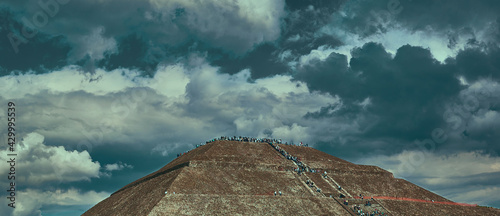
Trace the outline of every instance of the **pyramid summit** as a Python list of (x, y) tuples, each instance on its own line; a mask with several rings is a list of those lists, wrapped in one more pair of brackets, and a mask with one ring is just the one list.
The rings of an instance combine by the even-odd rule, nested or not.
[(207, 142), (188, 152), (181, 155), (159, 170), (133, 182), (120, 189), (82, 215), (264, 215), (500, 215), (500, 210), (468, 204), (456, 203), (402, 179), (394, 178), (392, 173), (375, 166), (359, 165), (338, 158), (310, 147), (284, 144), (279, 140), (232, 137), (222, 137)]

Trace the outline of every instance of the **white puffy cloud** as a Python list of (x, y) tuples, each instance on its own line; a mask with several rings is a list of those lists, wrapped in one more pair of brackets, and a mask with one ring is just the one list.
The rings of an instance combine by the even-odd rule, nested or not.
[(53, 205), (61, 206), (62, 209), (65, 206), (84, 206), (93, 205), (110, 196), (110, 193), (92, 191), (84, 192), (71, 188), (73, 189), (63, 190), (47, 191), (36, 189), (30, 189), (19, 191), (17, 192), (16, 197), (17, 201), (15, 205), (15, 210), (9, 207), (5, 204), (0, 207), (0, 211), (2, 215), (23, 216), (27, 216), (42, 215), (43, 211), (39, 210), (44, 206)]
[[(332, 48), (326, 45), (322, 45), (316, 49), (311, 50), (310, 53), (299, 57), (299, 65), (302, 66), (306, 65), (313, 60), (318, 60), (322, 61), (326, 59), (330, 54), (336, 51), (338, 51), (338, 49), (334, 48)], [(345, 52), (340, 54), (344, 54), (345, 56)]]
[(300, 142), (304, 142), (305, 143), (312, 139), (309, 136), (310, 132), (309, 132), (307, 127), (305, 127), (298, 125), (294, 123), (290, 126), (285, 126), (274, 128), (272, 132), (273, 137), (278, 138), (286, 137), (289, 141), (291, 141), (296, 144)]
[[(109, 194), (90, 191), (83, 193), (75, 189), (63, 190), (57, 189), (57, 185), (61, 183), (68, 183), (80, 181), (88, 181), (92, 178), (97, 178), (101, 175), (99, 174), (100, 166), (99, 162), (94, 162), (87, 151), (68, 151), (62, 146), (55, 146), (47, 145), (44, 141), (44, 137), (37, 133), (30, 133), (20, 138), (23, 135), (17, 133), (18, 139), (22, 140), (16, 143), (14, 153), (16, 153), (15, 162), (15, 170), (16, 195), (15, 210), (8, 207), (6, 201), (1, 204), (0, 211), (4, 215), (24, 216), (25, 215), (41, 215), (40, 208), (45, 205), (91, 205), (105, 198)], [(9, 164), (3, 162), (0, 166), (0, 175), (7, 176), (9, 171)], [(5, 161), (12, 160), (5, 149), (0, 152), (0, 160)], [(11, 181), (2, 181), (0, 185), (6, 189)], [(35, 189), (45, 185), (43, 190)], [(20, 190), (20, 186), (27, 189)], [(54, 188), (54, 185), (56, 189), (52, 190), (46, 188)]]
[[(49, 146), (44, 143), (44, 137), (37, 133), (31, 133), (24, 136), (23, 141), (16, 143), (15, 153), (17, 153), (16, 162), (15, 166), (18, 171), (16, 177), (16, 181), (23, 185), (38, 185), (53, 182), (72, 182), (86, 180), (93, 178), (99, 177), (99, 172), (100, 166), (99, 162), (93, 162), (88, 152), (86, 151), (79, 152), (75, 151), (66, 151), (63, 146)], [(0, 175), (7, 176), (9, 168), (7, 163), (2, 163), (1, 168)], [(8, 151), (2, 149), (0, 157), (2, 161), (9, 161)]]
[(119, 162), (118, 163), (110, 164), (106, 164), (105, 166), (105, 170), (108, 171), (118, 171), (122, 170), (126, 168), (131, 169), (133, 168), (133, 166), (125, 163)]
[[(121, 91), (128, 87), (136, 86), (134, 82), (131, 78), (138, 76), (138, 72), (129, 70), (116, 70), (109, 72), (99, 69), (96, 70), (94, 75), (82, 73), (77, 66), (67, 66), (60, 70), (49, 73), (41, 74), (30, 74), (12, 75), (0, 77), (0, 84), (5, 87), (5, 91), (1, 91), (0, 96), (6, 99), (14, 99), (23, 98), (29, 94), (33, 95), (45, 91), (53, 94), (74, 92), (78, 91), (82, 91), (98, 95), (102, 95), (115, 92)], [(23, 85), (23, 89), (19, 87)]]
[(156, 72), (153, 79), (150, 80), (146, 79), (142, 80), (142, 85), (147, 86), (151, 88), (156, 90), (156, 92), (165, 96), (175, 98), (180, 98), (185, 97), (185, 90), (187, 83), (188, 85), (189, 79), (188, 74), (186, 74), (185, 68), (180, 65), (170, 65), (166, 66), (160, 66)]
[(179, 65), (172, 65), (168, 66), (163, 66), (159, 68), (153, 79), (148, 79), (140, 76), (140, 72), (135, 70), (123, 69), (117, 69), (110, 71), (106, 71), (102, 69), (96, 69), (94, 74), (83, 73), (78, 66), (68, 66), (56, 71), (50, 73), (40, 74), (35, 74), (31, 73), (16, 75), (11, 75), (0, 77), (0, 85), (5, 87), (5, 91), (0, 92), (0, 96), (6, 99), (14, 99), (23, 98), (29, 94), (33, 95), (45, 91), (51, 94), (62, 94), (81, 91), (95, 95), (103, 96), (112, 93), (116, 93), (124, 91), (128, 88), (137, 87), (147, 87), (152, 89), (158, 93), (168, 97), (176, 98), (184, 96), (186, 84), (189, 80), (187, 76), (185, 68)]
[[(187, 93), (191, 100), (190, 105), (204, 108), (203, 112), (213, 114), (205, 115), (201, 118), (208, 118), (223, 119), (228, 118), (235, 126), (236, 134), (251, 136), (261, 136), (274, 134), (274, 129), (279, 134), (285, 136), (279, 138), (298, 140), (297, 136), (303, 136), (303, 140), (308, 138), (304, 133), (298, 134), (293, 134), (285, 132), (286, 128), (291, 128), (295, 130), (299, 128), (305, 132), (312, 123), (302, 117), (308, 113), (316, 111), (322, 107), (339, 102), (338, 98), (327, 94), (323, 94), (316, 92), (311, 92), (304, 83), (297, 81), (292, 81), (290, 76), (284, 75), (278, 75), (257, 80), (252, 83), (246, 81), (250, 75), (248, 70), (244, 70), (234, 75), (222, 74), (217, 74), (217, 70), (205, 68), (194, 73), (197, 74), (187, 86)], [(198, 110), (191, 110), (193, 114)]]

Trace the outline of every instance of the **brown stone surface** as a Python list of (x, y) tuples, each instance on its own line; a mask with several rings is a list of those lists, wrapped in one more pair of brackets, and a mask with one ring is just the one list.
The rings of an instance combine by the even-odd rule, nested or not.
[[(255, 143), (228, 141), (217, 141), (195, 149), (177, 158), (159, 170), (127, 185), (90, 209), (83, 215), (258, 215), (351, 215), (341, 203), (340, 199), (333, 199), (328, 196), (339, 194), (334, 182), (338, 183), (352, 195), (377, 196), (388, 196), (440, 201), (450, 201), (402, 179), (393, 178), (393, 174), (375, 166), (357, 165), (308, 147), (279, 145), (289, 153), (300, 158), (310, 167), (327, 171), (329, 179), (324, 179), (320, 173), (307, 173), (299, 175), (292, 170), (297, 166), (291, 161), (286, 159), (267, 143)], [(412, 215), (412, 211), (417, 209), (424, 215), (443, 215), (455, 213), (462, 215), (499, 215), (496, 209), (403, 201), (377, 200), (375, 207), (386, 208), (393, 215)], [(315, 188), (308, 187), (304, 182), (309, 178), (323, 191), (319, 194)], [(283, 196), (274, 196), (274, 191), (282, 190)], [(351, 203), (357, 202), (354, 198)]]
[(157, 177), (144, 181), (142, 183), (131, 186), (111, 195), (111, 196), (99, 203), (82, 215), (147, 215), (153, 208), (164, 196), (164, 190), (168, 188), (177, 175), (182, 172), (182, 168), (157, 176)]
[(339, 158), (330, 155), (326, 153), (322, 152), (310, 147), (297, 146), (287, 145), (280, 144), (279, 146), (290, 154), (299, 158), (312, 168), (320, 168), (335, 169), (341, 167), (345, 168), (350, 166), (347, 165), (355, 165), (355, 164)]
[(328, 183), (326, 179), (318, 173), (308, 173), (304, 175), (306, 175), (313, 181), (318, 188), (320, 188), (323, 193), (328, 194), (337, 194), (338, 192), (338, 190), (334, 187), (333, 187), (329, 184)]
[(225, 196), (197, 194), (181, 195), (174, 195), (165, 196), (154, 208), (149, 215), (153, 216), (166, 215), (202, 215), (206, 214), (211, 215), (350, 215), (337, 203), (332, 199), (324, 197), (298, 197), (285, 195), (280, 197), (270, 196), (248, 195), (229, 195)]
[(207, 194), (230, 195), (274, 195), (274, 191), (282, 191), (283, 194), (297, 196), (309, 195), (307, 189), (303, 187), (302, 183), (297, 179), (293, 173), (289, 171), (266, 170), (238, 169), (215, 165), (210, 167), (185, 167), (172, 184), (169, 190), (184, 194)]

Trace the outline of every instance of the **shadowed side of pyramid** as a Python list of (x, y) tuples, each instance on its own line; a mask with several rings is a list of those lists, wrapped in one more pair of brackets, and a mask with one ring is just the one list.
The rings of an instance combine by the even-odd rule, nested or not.
[[(358, 195), (380, 197), (372, 200), (373, 205), (365, 208), (395, 215), (415, 213), (404, 206), (412, 206), (430, 210), (422, 210), (422, 214), (429, 215), (482, 213), (481, 214), (498, 215), (498, 210), (464, 206), (456, 206), (443, 204), (390, 200), (381, 197), (403, 197), (420, 201), (432, 200), (446, 202), (451, 202), (440, 196), (401, 179), (394, 178), (393, 174), (375, 166), (357, 165), (309, 147), (286, 145), (279, 145), (261, 142), (246, 142), (219, 140), (199, 147), (184, 154), (157, 171), (127, 185), (89, 210), (83, 215), (189, 215), (212, 214), (232, 215), (236, 214), (255, 215), (284, 214), (301, 215), (355, 215), (351, 204), (363, 204), (365, 200), (361, 200)], [(313, 170), (306, 172), (298, 172), (298, 164), (303, 163)], [(292, 160), (286, 155), (293, 155), (302, 161)], [(344, 205), (345, 200), (350, 202), (348, 206)], [(339, 199), (340, 193), (346, 197)], [(285, 150), (285, 154), (277, 149)]]

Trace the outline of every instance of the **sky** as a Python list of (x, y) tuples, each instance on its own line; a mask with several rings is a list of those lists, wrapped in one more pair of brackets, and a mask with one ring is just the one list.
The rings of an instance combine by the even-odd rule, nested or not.
[[(416, 184), (454, 201), (500, 208), (500, 18), (500, 2), (493, 0), (468, 1), (462, 0), (382, 0), (378, 1), (290, 0), (215, 1), (153, 0), (2, 0), (0, 5), (0, 130), (3, 138), (0, 159), (7, 162), (8, 102), (15, 102), (16, 170), (16, 209), (9, 208), (6, 198), (1, 199), (0, 211), (1, 215), (79, 215), (123, 186), (164, 166), (180, 153), (193, 148), (198, 144), (218, 136), (242, 136), (280, 138), (289, 142), (304, 142), (317, 149), (355, 163), (376, 165)], [(0, 187), (7, 189), (10, 164), (0, 162)]]

